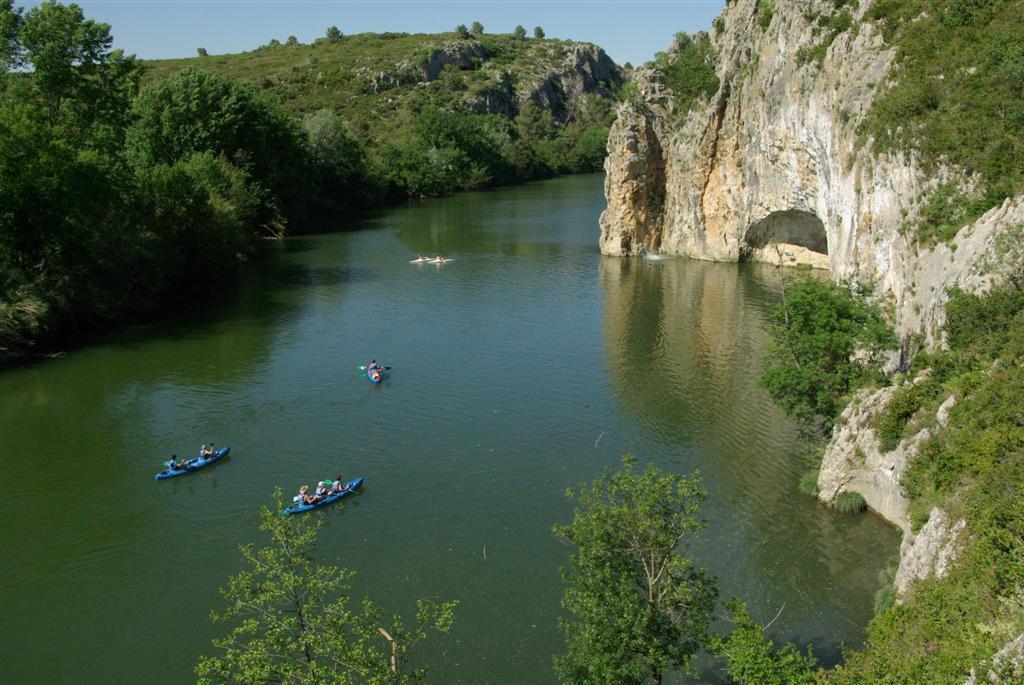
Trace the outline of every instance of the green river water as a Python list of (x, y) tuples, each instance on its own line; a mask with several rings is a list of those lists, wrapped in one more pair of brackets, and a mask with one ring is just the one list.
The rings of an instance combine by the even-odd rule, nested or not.
[[(361, 217), (357, 231), (287, 239), (244, 268), (238, 287), (57, 358), (0, 374), (0, 549), (0, 681), (7, 683), (189, 683), (197, 655), (211, 652), (210, 639), (228, 630), (209, 621), (210, 609), (223, 607), (217, 588), (242, 567), (237, 544), (260, 540), (257, 511), (278, 485), (286, 490), (340, 473), (366, 477), (365, 491), (342, 510), (329, 509), (321, 540), (322, 558), (357, 571), (356, 593), (370, 595), (390, 610), (407, 611), (420, 597), (460, 600), (455, 629), (430, 648), (431, 683), (552, 683), (551, 655), (562, 648), (556, 624), (562, 587), (558, 569), (571, 551), (549, 532), (572, 513), (564, 488), (593, 478), (627, 452), (670, 469), (701, 473), (710, 496), (703, 513), (710, 523), (691, 551), (718, 578), (722, 596), (743, 596), (764, 623), (786, 606), (770, 631), (774, 638), (812, 644), (827, 664), (838, 660), (841, 642), (857, 646), (870, 613), (879, 570), (898, 545), (898, 533), (873, 516), (838, 516), (795, 492), (801, 465), (786, 455), (794, 430), (756, 382), (767, 310), (778, 296), (778, 272), (769, 266), (605, 258), (596, 249), (603, 177), (582, 176), (425, 202)], [(204, 471), (157, 483), (152, 478), (171, 451), (189, 455), (209, 440), (232, 448), (231, 457)], [(373, 357), (395, 368), (384, 384), (372, 387), (355, 367)], [(417, 252), (457, 256), (444, 266), (408, 264)], [(721, 665), (703, 660), (701, 682), (720, 679)]]

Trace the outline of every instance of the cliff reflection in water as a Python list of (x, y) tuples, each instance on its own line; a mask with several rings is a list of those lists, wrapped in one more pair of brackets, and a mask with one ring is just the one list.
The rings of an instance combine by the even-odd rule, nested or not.
[(657, 453), (665, 467), (700, 473), (709, 496), (703, 513), (710, 525), (692, 551), (700, 563), (717, 576), (723, 597), (738, 596), (748, 600), (755, 615), (768, 620), (785, 603), (785, 613), (773, 626), (773, 638), (812, 644), (824, 663), (837, 662), (841, 639), (853, 644), (870, 617), (877, 573), (898, 546), (897, 533), (873, 516), (839, 516), (796, 492), (796, 482), (804, 465), (792, 454), (797, 432), (758, 382), (769, 311), (781, 294), (781, 271), (764, 264), (721, 264), (679, 259), (661, 261), (603, 257), (600, 264), (605, 353), (617, 399), (640, 433), (630, 441), (642, 462)]

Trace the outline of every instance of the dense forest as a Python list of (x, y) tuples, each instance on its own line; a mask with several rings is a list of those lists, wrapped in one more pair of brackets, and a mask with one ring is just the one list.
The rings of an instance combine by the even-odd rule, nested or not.
[[(87, 19), (79, 6), (48, 1), (26, 11), (0, 0), (0, 347), (0, 361), (50, 347), (130, 312), (230, 276), (261, 238), (340, 226), (347, 210), (407, 198), (426, 197), (601, 168), (612, 111), (612, 91), (621, 81), (613, 64), (612, 83), (598, 84), (596, 92), (547, 102), (515, 97), (519, 62), (534, 64), (537, 50), (563, 55), (563, 43), (525, 35), (487, 36), (468, 32), (431, 37), (426, 44), (442, 46), (469, 39), (477, 56), (464, 71), (444, 64), (424, 88), (388, 81), (390, 109), (360, 80), (350, 83), (328, 69), (328, 76), (338, 79), (332, 100), (299, 97), (296, 84), (283, 78), (255, 83), (202, 57), (186, 65), (148, 65), (113, 48), (110, 26)], [(422, 69), (438, 51), (414, 53), (425, 38), (375, 34), (345, 39), (334, 26), (317, 44), (267, 46), (253, 54), (278, 59), (283, 53), (341, 52), (356, 60), (391, 59), (395, 45)], [(481, 112), (466, 95), (494, 85), (501, 82), (509, 99), (501, 113)], [(304, 62), (323, 73), (314, 54)]]

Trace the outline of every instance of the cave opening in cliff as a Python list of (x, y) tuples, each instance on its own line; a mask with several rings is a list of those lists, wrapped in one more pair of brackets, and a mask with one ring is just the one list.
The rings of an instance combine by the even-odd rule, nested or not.
[(800, 210), (784, 210), (774, 212), (748, 227), (745, 236), (744, 258), (759, 261), (778, 261), (794, 263), (806, 263), (816, 266), (827, 266), (828, 244), (824, 224), (814, 213)]

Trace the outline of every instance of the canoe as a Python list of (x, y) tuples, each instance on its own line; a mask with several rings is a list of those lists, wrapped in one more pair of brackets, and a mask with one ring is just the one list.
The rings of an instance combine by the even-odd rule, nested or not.
[(186, 467), (182, 469), (176, 469), (168, 468), (155, 475), (155, 479), (159, 480), (182, 475), (201, 469), (221, 459), (230, 452), (230, 447), (223, 447), (214, 451), (212, 455), (206, 458), (198, 457), (189, 460)]
[(347, 488), (336, 494), (329, 496), (311, 504), (297, 504), (287, 508), (282, 513), (284, 516), (309, 511), (332, 503), (344, 497), (360, 487), (363, 483), (364, 479), (360, 477), (346, 483)]
[(382, 380), (383, 376), (382, 371), (376, 370), (367, 371), (366, 376), (371, 383), (375, 384), (379, 384)]

